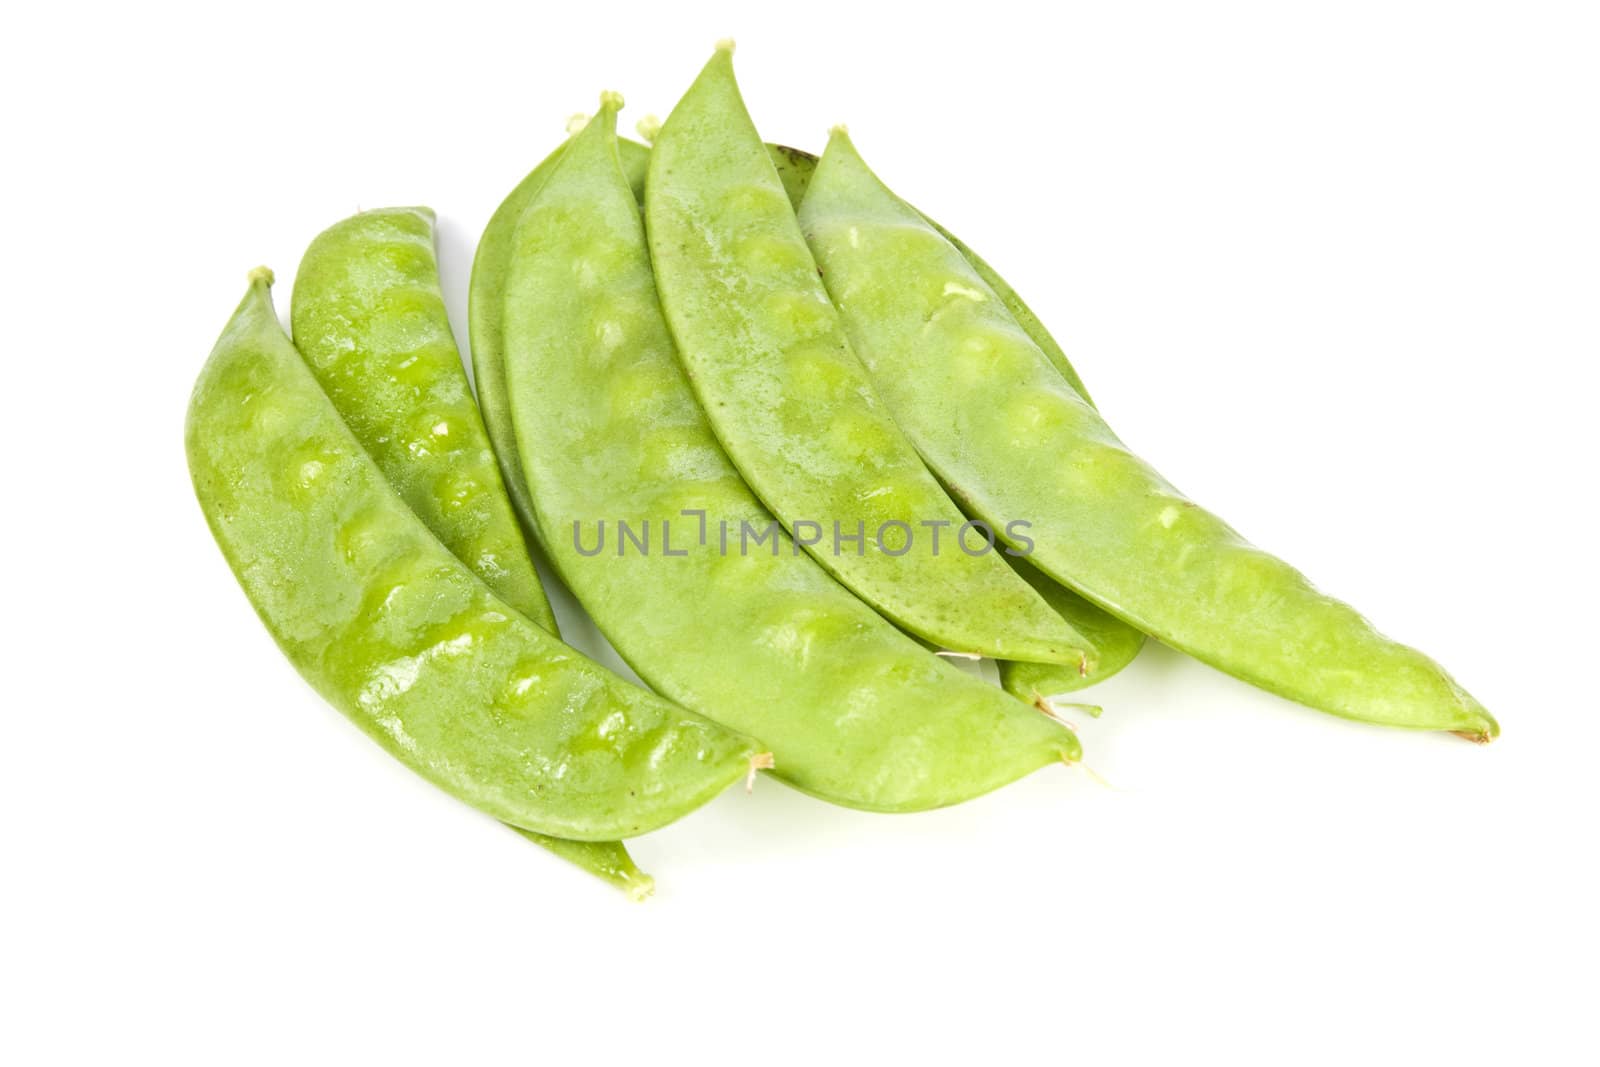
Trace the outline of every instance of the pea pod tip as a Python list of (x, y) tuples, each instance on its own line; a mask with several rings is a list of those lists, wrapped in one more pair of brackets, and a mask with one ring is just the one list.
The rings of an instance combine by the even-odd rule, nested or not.
[(250, 284), (260, 284), (270, 287), (275, 283), (275, 277), (273, 272), (268, 266), (260, 265), (249, 271), (247, 277)]
[(600, 103), (602, 108), (609, 107), (619, 110), (625, 107), (625, 101), (622, 94), (614, 90), (603, 90), (600, 95)]
[(724, 52), (731, 56), (735, 50), (736, 44), (734, 38), (722, 38), (715, 43), (715, 50), (719, 52)]

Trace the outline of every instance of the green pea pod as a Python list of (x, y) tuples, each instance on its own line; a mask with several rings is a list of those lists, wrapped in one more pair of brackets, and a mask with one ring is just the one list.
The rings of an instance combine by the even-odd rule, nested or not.
[[(1002, 660), (998, 664), (1002, 687), (1027, 703), (1046, 707), (1051, 699), (1105, 680), (1131, 663), (1143, 646), (1146, 635), (1080, 597), (1018, 558), (1008, 560), (1041, 597), (1097, 650), (1096, 661), (1065, 665)], [(927, 220), (959, 250), (1058, 370), (1086, 401), (1093, 404), (1077, 373), (1047, 328), (1009, 284), (980, 256), (933, 220)], [(800, 209), (818, 158), (803, 150), (768, 144), (767, 149), (794, 210)], [(648, 164), (648, 148), (621, 140), (618, 151), (630, 176), (642, 173)], [(642, 187), (642, 179), (634, 179), (636, 189)]]
[[(658, 304), (643, 225), (614, 149), (615, 96), (575, 140), (519, 219), (505, 296), (504, 339), (512, 417), (542, 541), (552, 562), (617, 650), (653, 688), (732, 726), (757, 730), (779, 758), (775, 773), (802, 790), (838, 803), (878, 811), (917, 810), (949, 804), (986, 792), (1048, 763), (1079, 758), (1077, 739), (1060, 725), (920, 648), (832, 579), (781, 533), (722, 452), (687, 381)], [(737, 538), (744, 523), (772, 535), (749, 552), (719, 546), (725, 528)], [(647, 542), (591, 548), (603, 520), (615, 531), (623, 524)]]
[[(516, 186), (490, 218), (475, 253), (470, 283), (468, 320), (474, 383), (482, 418), (502, 472), (506, 488), (519, 518), (533, 537), (535, 523), (526, 481), (521, 469), (505, 388), (506, 373), (503, 346), (503, 297), (515, 227), (523, 211), (548, 178), (565, 148), (565, 143), (548, 156)], [(640, 151), (628, 155), (623, 165), (641, 203), (649, 150), (629, 144)]]
[(842, 129), (836, 130), (810, 184), (800, 217), (853, 339), (893, 412), (938, 475), (971, 509), (1001, 529), (1012, 520), (1027, 519), (1034, 544), (1030, 563), (1126, 622), (1218, 668), (1285, 697), (1341, 716), (1397, 726), (1454, 731), (1484, 741), (1498, 733), (1494, 719), (1431, 659), (1378, 633), (1349, 606), (1323, 595), (1287, 564), (1249, 545), (1221, 520), (1185, 499), (1155, 471), (1128, 451), (1090, 405), (1064, 379), (962, 254), (871, 174)]
[[(652, 152), (645, 197), (650, 249), (665, 314), (694, 388), (723, 447), (755, 493), (829, 573), (898, 624), (944, 649), (1010, 659), (1092, 665), (1096, 651), (1006, 565), (999, 551), (973, 551), (966, 519), (928, 470), (879, 398), (850, 346), (804, 241), (782, 182), (741, 101), (728, 49), (720, 47), (664, 124)], [(844, 547), (826, 534), (852, 530), (861, 539)]]
[(932, 219), (922, 216), (924, 220), (958, 250), (974, 272), (986, 283), (1022, 329), (1084, 401), (1092, 407), (1094, 403), (1077, 372), (1059, 345), (1042, 322), (1022, 299), (994, 269), (974, 251)]
[(511, 827), (525, 838), (578, 867), (624, 890), (634, 901), (642, 901), (653, 894), (655, 882), (652, 877), (638, 868), (623, 844), (617, 841), (575, 841), (539, 834), (516, 827)]
[(406, 503), (439, 539), (504, 601), (553, 634), (556, 622), (521, 536), (453, 338), (443, 299), (434, 244), (434, 213), (422, 207), (365, 211), (324, 231), (310, 244), (297, 273), (291, 307), (293, 341), (342, 417)]
[[(294, 342), (344, 420), (395, 489), (430, 530), (500, 598), (552, 634), (560, 635), (503, 484), (450, 328), (439, 279), (432, 210), (425, 208), (392, 208), (364, 212), (328, 228), (310, 244), (297, 273), (290, 311)], [(564, 842), (522, 830), (529, 839), (602, 878), (634, 893), (649, 883), (618, 842)]]
[(802, 150), (768, 143), (765, 147), (792, 209), (797, 210), (803, 199), (818, 158)]
[(746, 773), (760, 755), (753, 742), (627, 683), (534, 625), (499, 599), (426, 530), (351, 433), (278, 323), (270, 299), (271, 273), (260, 268), (198, 378), (188, 412), (185, 441), (195, 491), (213, 534), (258, 614), (295, 667), (318, 691), (396, 758), (451, 794), (516, 827), (575, 840), (611, 840), (648, 832), (695, 809)]
[[(558, 148), (519, 184), (496, 211), (480, 242), (474, 265), (470, 315), (476, 385), (483, 414), (520, 516), (531, 532), (535, 525), (521, 471), (505, 393), (500, 301), (514, 225), (534, 193), (548, 177), (562, 149)], [(1144, 635), (1045, 577), (1022, 561), (1012, 560), (1013, 566), (1074, 629), (1086, 635), (1099, 652), (1094, 661), (1060, 665), (1001, 660), (999, 666), (1001, 683), (1008, 691), (1030, 704), (1085, 687), (1110, 677), (1131, 662), (1143, 645)], [(1048, 331), (1017, 294), (977, 254), (951, 237), (1034, 339), (1076, 388), (1082, 387), (1077, 375)], [(798, 210), (818, 158), (802, 150), (771, 144), (765, 146), (792, 206)], [(618, 155), (636, 197), (641, 200), (651, 151), (644, 145), (618, 138)]]
[[(522, 474), (506, 395), (502, 331), (504, 288), (514, 230), (522, 212), (550, 175), (566, 144), (561, 145), (549, 155), (514, 188), (491, 217), (476, 249), (470, 286), (469, 321), (474, 383), (484, 424), (501, 467), (505, 485), (519, 519), (532, 535), (535, 525), (525, 479)], [(797, 150), (769, 146), (773, 159), (791, 161), (780, 170), (793, 203), (797, 206), (816, 158)], [(641, 206), (650, 153), (646, 146), (618, 138), (619, 161)]]
[[(1005, 690), (1025, 702), (1044, 709), (1050, 708), (1054, 699), (1107, 679), (1132, 662), (1144, 645), (1145, 634), (1087, 601), (1025, 562), (1017, 559), (1014, 565), (1019, 574), (1035, 588), (1048, 604), (1090, 640), (1100, 653), (1094, 670), (1077, 670), (1059, 665), (1004, 660), (998, 664), (1001, 684)], [(1097, 717), (1100, 709), (1088, 705), (1089, 713)]]

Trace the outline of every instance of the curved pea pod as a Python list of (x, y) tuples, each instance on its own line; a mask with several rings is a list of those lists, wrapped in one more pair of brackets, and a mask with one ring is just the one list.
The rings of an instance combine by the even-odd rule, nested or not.
[[(507, 196), (488, 222), (475, 254), (469, 294), (469, 325), (474, 379), (479, 407), (516, 514), (531, 534), (535, 526), (525, 481), (522, 474), (506, 395), (502, 331), (504, 287), (515, 227), (523, 211), (549, 175), (565, 147), (564, 143), (537, 165)], [(795, 149), (767, 146), (793, 202), (797, 206), (815, 162), (815, 157)], [(619, 161), (638, 202), (642, 205), (650, 151), (645, 145), (618, 138)]]
[[(684, 375), (657, 300), (643, 228), (613, 147), (614, 98), (570, 147), (518, 225), (504, 312), (509, 393), (516, 434), (542, 541), (555, 567), (624, 659), (655, 689), (735, 729), (754, 730), (773, 749), (780, 778), (823, 799), (867, 810), (904, 811), (936, 807), (976, 796), (1052, 762), (1078, 758), (1078, 741), (1060, 725), (923, 650), (836, 582), (783, 534), (723, 454)], [(760, 533), (761, 542), (740, 541), (746, 528)]]
[(312, 241), (297, 272), (290, 309), (293, 341), (339, 413), (403, 499), (431, 531), (500, 598), (553, 634), (557, 626), (515, 519), (450, 329), (440, 284), (434, 241), (434, 213), (424, 206), (369, 210), (335, 224)]
[[(507, 197), (487, 227), (476, 256), (471, 299), (476, 387), (486, 420), (520, 516), (530, 529), (534, 527), (505, 397), (500, 305), (513, 229), (533, 194), (543, 184), (560, 153), (557, 148)], [(1084, 660), (1063, 665), (1000, 661), (1001, 685), (1030, 704), (1102, 681), (1128, 665), (1142, 646), (1145, 636), (1015, 559), (1013, 563), (1047, 603), (1095, 646), (1098, 654), (1092, 662)], [(977, 270), (992, 286), (1030, 334), (1075, 387), (1081, 389), (1079, 378), (1046, 328), (1008, 284), (971, 249), (950, 237)], [(765, 146), (793, 208), (799, 208), (818, 158), (800, 149), (770, 144)], [(651, 151), (644, 145), (618, 138), (618, 157), (636, 198), (641, 200)]]
[[(1134, 660), (1144, 645), (1146, 635), (1079, 596), (1022, 560), (1014, 560), (1013, 565), (1020, 575), (1034, 587), (1050, 606), (1065, 618), (1097, 648), (1099, 655), (1093, 669), (1016, 661), (1001, 661), (998, 666), (1002, 687), (1017, 698), (1043, 709), (1050, 707), (1053, 699), (1101, 682), (1117, 673)], [(1091, 714), (1098, 716), (1098, 709), (1091, 709)]]
[[(804, 241), (782, 182), (739, 97), (729, 50), (720, 47), (664, 124), (652, 151), (645, 192), (649, 245), (664, 312), (690, 381), (722, 446), (756, 495), (829, 573), (904, 629), (950, 651), (1075, 665), (1095, 659), (1095, 650), (1007, 566), (997, 551), (968, 553), (954, 542), (966, 519), (927, 469), (878, 396), (848, 341)], [(843, 549), (821, 536), (835, 525), (864, 537)]]
[(400, 498), (342, 420), (277, 322), (269, 292), (270, 273), (260, 269), (200, 374), (189, 406), (185, 444), (196, 494), (215, 538), (255, 609), (290, 661), (319, 692), (396, 758), (449, 793), (516, 827), (572, 840), (607, 840), (642, 834), (690, 812), (746, 773), (760, 752), (752, 741), (631, 685), (563, 644), (499, 600), (434, 537)]
[[(312, 241), (297, 271), (291, 308), (292, 335), (300, 352), (347, 425), (418, 518), (500, 598), (552, 634), (559, 632), (508, 498), (449, 326), (435, 252), (434, 213), (424, 206), (369, 210), (335, 224)], [(564, 842), (522, 830), (531, 841), (637, 896), (649, 882), (618, 842)]]
[[(998, 662), (1001, 685), (1009, 692), (1028, 703), (1044, 708), (1053, 699), (1108, 679), (1132, 662), (1144, 645), (1146, 635), (1073, 593), (1018, 558), (1008, 560), (1041, 597), (1098, 651), (1095, 660), (1063, 665), (1004, 660)], [(1093, 403), (1075, 369), (1043, 323), (1000, 274), (969, 247), (930, 218), (926, 220), (958, 249), (1069, 383), (1088, 402)], [(798, 211), (815, 169), (818, 157), (799, 149), (769, 143), (766, 147), (793, 207)], [(618, 143), (625, 170), (632, 174), (648, 161), (648, 150), (626, 141)]]
[(1139, 629), (1247, 682), (1324, 711), (1373, 723), (1452, 731), (1485, 741), (1499, 732), (1493, 717), (1427, 656), (1383, 636), (1349, 606), (1322, 594), (1289, 565), (1251, 546), (1221, 520), (1184, 498), (1153, 469), (1126, 449), (1092, 407), (1068, 384), (960, 252), (870, 173), (842, 129), (836, 131), (810, 185), (800, 216), (858, 350), (897, 418), (937, 474), (972, 510), (998, 526), (1019, 518), (1031, 522), (1032, 565)]
[[(482, 418), (503, 475), (504, 483), (518, 516), (532, 535), (535, 525), (525, 478), (521, 469), (505, 387), (506, 379), (503, 332), (503, 298), (515, 228), (523, 211), (550, 175), (565, 148), (565, 142), (538, 164), (507, 196), (487, 223), (475, 253), (469, 288), (469, 333), (474, 383)], [(649, 153), (643, 146), (623, 141), (636, 151), (627, 153), (623, 163), (631, 187), (641, 202)]]
[(653, 895), (655, 883), (652, 877), (638, 868), (623, 844), (617, 841), (576, 841), (539, 834), (516, 827), (511, 827), (525, 838), (559, 857), (623, 890), (635, 901), (642, 901)]
[(953, 246), (967, 261), (972, 270), (990, 289), (1040, 351), (1084, 401), (1092, 407), (1094, 403), (1079, 375), (1062, 349), (1039, 318), (999, 273), (972, 249), (936, 222), (923, 216), (924, 220)]

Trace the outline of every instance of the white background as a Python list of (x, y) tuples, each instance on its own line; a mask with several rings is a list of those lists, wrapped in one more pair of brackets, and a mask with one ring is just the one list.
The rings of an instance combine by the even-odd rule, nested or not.
[[(13, 5), (4, 18), (6, 375), (0, 900), (0, 1059), (8, 1063), (595, 1062), (1000, 1062), (1595, 1063), (1597, 790), (1595, 412), (1600, 354), (1600, 35), (1591, 3), (1421, 3), (874, 6), (808, 4), (406, 4)], [(1089, 762), (1114, 788), (1061, 768), (949, 812), (889, 818), (825, 807), (766, 779), (635, 845), (659, 895), (637, 906), (415, 779), (313, 696), (272, 646), (212, 545), (189, 488), (180, 435), (189, 386), (257, 262), (277, 268), (281, 310), (299, 254), (317, 230), (360, 208), (424, 201), (440, 211), (445, 282), (462, 333), (470, 250), (494, 205), (605, 87), (663, 116), (723, 35), (735, 35), (746, 99), (767, 138), (816, 149), (840, 120), (886, 180), (998, 265), (1062, 339), (1113, 426), (1187, 492), (1446, 665), (1502, 719), (1504, 738), (1490, 747), (1353, 725), (1294, 707), (1157, 647), (1093, 695), (1108, 711), (1081, 729)]]

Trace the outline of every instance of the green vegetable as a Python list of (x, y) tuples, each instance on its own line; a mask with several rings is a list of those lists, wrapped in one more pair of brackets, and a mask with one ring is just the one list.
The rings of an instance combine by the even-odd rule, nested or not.
[[(294, 342), (343, 419), (404, 500), (431, 531), (500, 598), (552, 634), (559, 632), (516, 521), (452, 335), (439, 281), (432, 210), (419, 207), (367, 211), (329, 227), (310, 244), (297, 273), (291, 309)], [(529, 839), (598, 876), (633, 892), (649, 882), (618, 842), (564, 842), (522, 830)]]
[[(717, 437), (756, 495), (832, 575), (905, 629), (947, 650), (1006, 658), (1093, 666), (1095, 651), (984, 543), (986, 535), (974, 532), (896, 426), (844, 336), (776, 170), (740, 100), (729, 51), (720, 48), (666, 121), (652, 151), (645, 198), (650, 247), (662, 306), (692, 383)], [(844, 543), (832, 537), (835, 528), (863, 535), (858, 543)]]
[[(1001, 661), (998, 665), (1002, 687), (1017, 698), (1043, 709), (1050, 708), (1053, 699), (1105, 680), (1132, 662), (1145, 643), (1145, 634), (1082, 598), (1022, 560), (1013, 560), (1013, 567), (1048, 603), (1092, 643), (1100, 654), (1094, 668), (1080, 670), (1065, 666), (1021, 661)], [(1098, 716), (1100, 709), (1089, 706), (1091, 714)]]
[[(502, 298), (515, 226), (522, 212), (546, 180), (565, 148), (565, 143), (552, 152), (513, 189), (490, 219), (475, 253), (469, 298), (469, 329), (475, 385), (482, 416), (516, 512), (531, 533), (535, 524), (522, 472), (506, 397), (502, 331)], [(815, 157), (795, 149), (767, 146), (774, 161), (784, 160), (778, 169), (793, 204), (797, 206), (815, 162)], [(641, 206), (650, 153), (647, 147), (621, 138), (617, 139), (620, 163)]]
[[(1045, 707), (1054, 698), (1107, 679), (1131, 663), (1143, 646), (1146, 635), (1080, 597), (1018, 558), (1009, 561), (1040, 596), (1098, 651), (1095, 661), (1064, 665), (1001, 660), (998, 665), (1002, 687), (1027, 703)], [(958, 249), (1011, 312), (1021, 326), (1079, 394), (1092, 404), (1079, 376), (1043, 323), (1002, 277), (973, 250), (931, 219), (927, 220)], [(793, 207), (799, 210), (818, 158), (802, 150), (771, 144), (766, 146)], [(648, 149), (627, 141), (619, 141), (619, 154), (636, 190), (642, 189), (644, 172), (648, 164)], [(1098, 708), (1087, 708), (1096, 715)]]
[[(521, 472), (505, 393), (499, 305), (513, 227), (535, 191), (542, 186), (565, 146), (551, 153), (506, 199), (494, 215), (480, 242), (474, 266), (470, 318), (473, 328), (474, 377), (484, 415), (520, 516), (531, 531), (534, 522)], [(1027, 703), (1038, 703), (1040, 698), (1064, 694), (1108, 678), (1131, 662), (1143, 644), (1145, 636), (1017, 560), (1010, 560), (1042, 597), (1099, 651), (1096, 660), (1061, 665), (999, 661), (1001, 685)], [(1079, 378), (1047, 330), (1017, 294), (976, 253), (949, 236), (996, 291), (1036, 342), (1053, 358), (1068, 380), (1078, 387)], [(769, 144), (766, 148), (793, 207), (799, 208), (818, 158), (799, 149)], [(618, 138), (619, 159), (637, 198), (642, 200), (650, 149), (634, 142)]]
[(622, 843), (617, 841), (576, 841), (539, 834), (516, 827), (512, 827), (516, 832), (559, 857), (624, 890), (634, 901), (642, 901), (653, 894), (655, 885), (653, 877), (638, 868)]
[(1030, 520), (1034, 566), (1137, 628), (1240, 678), (1313, 707), (1351, 718), (1399, 726), (1454, 731), (1483, 741), (1499, 732), (1493, 717), (1427, 656), (1383, 637), (1349, 606), (1323, 595), (1287, 564), (1250, 546), (1221, 520), (1193, 504), (1124, 447), (1092, 407), (1072, 388), (959, 251), (872, 175), (842, 130), (836, 130), (809, 186), (800, 217), (852, 339), (894, 415), (938, 475), (969, 508), (1002, 529), (1014, 518)]
[[(1078, 741), (1061, 726), (923, 650), (839, 585), (781, 534), (767, 547), (719, 552), (719, 522), (764, 528), (772, 521), (721, 451), (689, 386), (660, 312), (639, 210), (618, 161), (614, 138), (616, 98), (609, 97), (596, 120), (573, 141), (521, 216), (515, 232), (503, 316), (510, 405), (542, 543), (555, 566), (620, 654), (655, 689), (732, 726), (757, 730), (778, 756), (776, 775), (807, 792), (849, 806), (886, 812), (947, 805), (986, 792), (1050, 762), (1078, 758)], [(603, 553), (589, 555), (600, 519), (651, 532), (649, 553), (609, 543)]]
[(403, 763), (448, 792), (505, 822), (535, 832), (578, 840), (609, 840), (641, 834), (686, 814), (744, 775), (759, 754), (754, 743), (624, 682), (535, 626), (500, 600), (426, 530), (350, 432), (277, 322), (269, 295), (270, 272), (260, 269), (201, 373), (189, 407), (185, 441), (196, 494), (213, 534), (258, 614), (292, 663), (319, 692)]
[(325, 230), (308, 247), (296, 278), (291, 310), (293, 341), (344, 420), (404, 500), (432, 532), (500, 598), (553, 634), (557, 625), (520, 534), (451, 333), (440, 285), (434, 246), (434, 214), (429, 208), (395, 208), (364, 212)]

